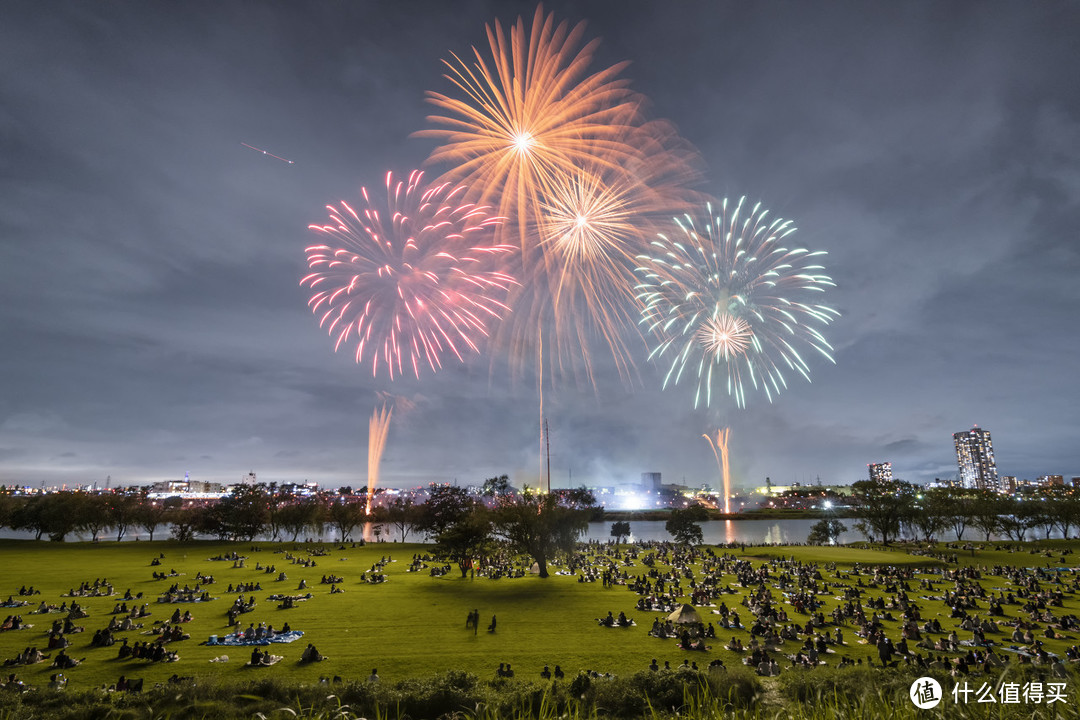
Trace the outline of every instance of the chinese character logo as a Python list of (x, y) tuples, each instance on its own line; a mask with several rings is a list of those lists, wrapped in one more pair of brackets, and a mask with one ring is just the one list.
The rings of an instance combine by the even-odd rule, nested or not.
[(940, 702), (942, 698), (942, 689), (940, 683), (935, 679), (928, 677), (921, 677), (914, 681), (910, 688), (909, 695), (914, 705), (921, 709), (930, 709), (936, 707)]

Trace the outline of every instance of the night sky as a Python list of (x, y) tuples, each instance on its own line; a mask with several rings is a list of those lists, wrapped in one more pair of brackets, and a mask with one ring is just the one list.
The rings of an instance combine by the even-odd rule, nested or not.
[[(533, 15), (534, 3), (490, 2), (7, 2), (0, 34), (0, 483), (128, 484), (182, 478), (234, 482), (253, 470), (261, 480), (356, 484), (366, 479), (368, 417), (386, 392), (398, 398), (381, 471), (385, 484), (472, 483), (506, 472), (517, 485), (536, 482), (542, 464), (536, 382), (512, 380), (487, 354), (449, 362), (439, 374), (390, 383), (338, 353), (307, 307), (305, 250), (329, 203), (356, 200), (360, 186), (379, 187), (387, 170), (404, 173), (421, 166), (436, 143), (409, 135), (429, 126), (425, 90), (451, 91), (440, 61), (485, 43), (485, 23)], [(1078, 358), (1080, 183), (1080, 5), (1070, 2), (557, 2), (544, 5), (561, 19), (588, 21), (588, 37), (602, 37), (595, 68), (630, 60), (625, 75), (701, 154), (707, 171), (702, 190), (716, 197), (745, 195), (796, 222), (801, 245), (830, 252), (824, 264), (837, 285), (824, 299), (843, 313), (826, 331), (838, 362), (811, 355), (812, 384), (795, 375), (774, 403), (752, 394), (744, 411), (725, 401), (694, 411), (691, 385), (660, 390), (662, 374), (640, 351), (636, 377), (626, 383), (600, 357), (597, 387), (563, 384), (546, 390), (553, 486), (636, 482), (643, 471), (662, 471), (665, 482), (718, 485), (714, 456), (701, 433), (730, 424), (734, 483), (847, 483), (864, 478), (869, 462), (892, 461), (896, 476), (918, 483), (957, 473), (951, 434), (977, 424), (992, 432), (1000, 473), (1031, 479), (1044, 474), (1080, 475)], [(243, 142), (295, 161), (289, 164), (246, 148)]]

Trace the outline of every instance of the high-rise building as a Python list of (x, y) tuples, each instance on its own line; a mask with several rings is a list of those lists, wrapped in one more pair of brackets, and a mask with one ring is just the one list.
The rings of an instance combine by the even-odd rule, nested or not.
[(868, 464), (869, 474), (870, 481), (881, 482), (888, 482), (893, 480), (891, 462), (884, 462), (882, 463), (874, 463)]
[(964, 488), (975, 489), (999, 490), (997, 471), (990, 432), (976, 426), (969, 430), (953, 434), (956, 451), (960, 480)]

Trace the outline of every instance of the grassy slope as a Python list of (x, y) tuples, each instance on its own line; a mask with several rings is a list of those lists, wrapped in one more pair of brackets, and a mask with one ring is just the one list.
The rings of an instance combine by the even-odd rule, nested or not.
[[(147, 543), (60, 544), (0, 541), (0, 600), (31, 583), (43, 592), (33, 600), (59, 604), (63, 592), (83, 581), (107, 576), (121, 596), (125, 588), (144, 593), (156, 618), (167, 618), (175, 607), (191, 610), (196, 620), (184, 627), (193, 638), (173, 645), (181, 654), (180, 663), (162, 664), (116, 660), (116, 648), (89, 648), (92, 631), (105, 626), (117, 597), (80, 600), (92, 615), (81, 622), (88, 632), (72, 635), (68, 654), (88, 661), (67, 673), (73, 686), (112, 684), (120, 674), (158, 682), (174, 674), (235, 680), (273, 676), (315, 681), (321, 674), (363, 678), (375, 666), (386, 681), (460, 668), (488, 678), (500, 662), (511, 662), (520, 677), (534, 678), (544, 664), (561, 664), (569, 675), (586, 668), (622, 674), (644, 669), (652, 656), (677, 666), (686, 657), (703, 665), (719, 655), (729, 666), (739, 663), (736, 655), (720, 648), (732, 633), (723, 630), (710, 653), (683, 653), (672, 640), (657, 640), (646, 635), (653, 615), (632, 610), (638, 596), (621, 587), (609, 588), (556, 575), (544, 580), (531, 575), (517, 580), (460, 579), (456, 570), (442, 579), (405, 571), (413, 552), (423, 552), (423, 546), (385, 543), (332, 551), (330, 556), (317, 558), (318, 567), (307, 569), (289, 563), (267, 543), (252, 553), (250, 545)], [(298, 643), (268, 646), (286, 659), (272, 668), (244, 669), (251, 648), (208, 647), (197, 644), (211, 634), (224, 634), (228, 583), (261, 581), (257, 610), (241, 617), (243, 623), (265, 621), (279, 627), (286, 621), (307, 635)], [(746, 548), (746, 557), (786, 556), (841, 564), (939, 563), (894, 549), (792, 548)], [(207, 604), (160, 605), (154, 600), (173, 581), (192, 583), (199, 570), (218, 579), (210, 589), (219, 599)], [(42, 616), (21, 612), (34, 629), (0, 633), (0, 658), (9, 658), (27, 645), (45, 646), (46, 631), (57, 614)], [(989, 551), (959, 555), (962, 563), (1058, 566), (1060, 557)], [(264, 598), (273, 592), (295, 593), (302, 577), (315, 597), (291, 610), (281, 610)], [(397, 561), (387, 566), (388, 582), (381, 585), (361, 585), (359, 575), (387, 553)], [(639, 622), (635, 629), (603, 629), (594, 622), (608, 611), (625, 611)], [(28, 684), (45, 684), (52, 670), (47, 663), (15, 669)], [(332, 659), (313, 666), (300, 666), (295, 662), (309, 640)], [(346, 593), (331, 596), (318, 579), (328, 573), (344, 576)], [(212, 562), (208, 557), (235, 550), (248, 557), (246, 569), (233, 569), (231, 562)], [(947, 625), (948, 613), (943, 603), (920, 600), (924, 617), (938, 616)], [(876, 656), (868, 646), (857, 644), (852, 628), (847, 629), (851, 658)], [(478, 635), (464, 629), (467, 612), (478, 607), (483, 625)], [(288, 582), (254, 569), (257, 561), (288, 572)], [(1055, 608), (1056, 614), (1080, 613), (1080, 598), (1068, 593), (1065, 608)], [(151, 580), (151, 571), (174, 569), (185, 574), (166, 581)], [(1060, 653), (1080, 639), (1046, 641), (1047, 648)], [(494, 612), (499, 618), (495, 635), (483, 631)], [(1005, 586), (999, 577), (983, 578), (986, 589)], [(226, 652), (229, 663), (211, 664), (208, 659)], [(148, 564), (160, 551), (166, 556), (158, 569)], [(130, 642), (147, 639), (136, 631), (126, 634)], [(892, 637), (898, 638), (897, 623), (885, 623)], [(824, 611), (830, 611), (838, 602), (829, 595)], [(634, 575), (647, 571), (640, 563), (629, 570)], [(726, 596), (728, 606), (737, 606), (739, 596)], [(1079, 543), (1042, 543), (1059, 548)], [(789, 609), (793, 621), (806, 621)]]

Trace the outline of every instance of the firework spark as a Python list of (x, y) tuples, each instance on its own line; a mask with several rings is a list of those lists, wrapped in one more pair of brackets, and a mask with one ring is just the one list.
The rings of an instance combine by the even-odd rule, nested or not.
[(429, 100), (442, 112), (428, 118), (436, 127), (416, 134), (442, 141), (428, 161), (452, 166), (444, 177), (467, 183), (479, 202), (497, 204), (499, 213), (511, 219), (501, 230), (504, 234), (516, 231), (522, 285), (509, 298), (515, 317), (500, 327), (499, 342), (508, 348), (516, 369), (534, 360), (542, 403), (545, 377), (569, 372), (594, 384), (591, 345), (607, 345), (622, 376), (629, 378), (633, 354), (625, 347), (626, 328), (634, 328), (641, 309), (633, 289), (635, 258), (647, 248), (651, 220), (685, 211), (685, 188), (696, 180), (697, 155), (667, 122), (643, 120), (644, 97), (630, 90), (621, 75), (626, 62), (595, 70), (590, 67), (599, 40), (585, 41), (585, 24), (558, 23), (538, 7), (530, 27), (523, 18), (507, 28), (497, 22), (488, 28), (490, 56), (474, 47), (472, 63), (453, 55), (446, 76), (457, 88), (453, 96), (430, 91)]
[(687, 370), (697, 375), (695, 406), (711, 404), (714, 378), (726, 376), (726, 391), (740, 407), (745, 407), (747, 386), (762, 390), (770, 401), (786, 387), (783, 368), (797, 372), (809, 381), (810, 367), (799, 352), (799, 346), (809, 346), (833, 362), (832, 349), (819, 330), (840, 315), (835, 309), (808, 301), (810, 296), (835, 285), (818, 262), (824, 252), (785, 246), (795, 228), (783, 219), (768, 220), (768, 212), (759, 205), (747, 209), (742, 198), (736, 204), (723, 200), (718, 214), (707, 204), (708, 218), (700, 236), (692, 216), (676, 221), (682, 234), (674, 240), (662, 235), (652, 243), (651, 254), (640, 257), (638, 295), (644, 306), (641, 322), (658, 341), (649, 357), (667, 362), (664, 386), (678, 383)]
[(722, 428), (717, 431), (715, 443), (709, 434), (702, 435), (709, 443), (712, 449), (722, 476), (724, 491), (724, 514), (730, 514), (730, 504), (731, 492), (728, 453), (728, 442), (730, 435), (730, 428)]
[(465, 188), (444, 183), (426, 189), (422, 185), (423, 172), (413, 171), (406, 182), (395, 182), (391, 173), (386, 176), (388, 207), (385, 215), (374, 206), (366, 188), (361, 189), (365, 206), (358, 211), (343, 201), (338, 208), (328, 206), (331, 224), (309, 226), (313, 230), (330, 237), (334, 244), (319, 244), (306, 248), (311, 273), (300, 281), (314, 292), (308, 304), (335, 341), (335, 349), (354, 342), (356, 363), (370, 359), (373, 376), (378, 376), (381, 364), (392, 379), (408, 367), (417, 378), (424, 363), (436, 372), (446, 352), (461, 360), (464, 349), (478, 351), (478, 340), (488, 335), (487, 323), (501, 317), (508, 309), (503, 299), (516, 281), (497, 267), (499, 259), (513, 251), (513, 247), (494, 243), (494, 233), (502, 219), (491, 215), (488, 208), (462, 202)]
[(381, 410), (374, 411), (369, 424), (368, 471), (368, 482), (366, 514), (370, 516), (375, 488), (378, 486), (379, 468), (385, 446), (393, 409), (384, 404)]
[(453, 165), (447, 177), (467, 183), (482, 203), (499, 203), (499, 215), (517, 218), (520, 235), (524, 236), (539, 207), (539, 199), (559, 175), (572, 175), (597, 163), (615, 168), (634, 151), (626, 142), (624, 129), (636, 121), (641, 97), (629, 90), (625, 79), (618, 78), (626, 62), (593, 72), (588, 69), (599, 40), (583, 43), (584, 22), (571, 28), (567, 22), (558, 23), (538, 7), (529, 30), (521, 17), (506, 30), (498, 21), (486, 29), (492, 57), (487, 61), (481, 51), (473, 47), (474, 65), (453, 54), (453, 61), (445, 61), (448, 78), (464, 97), (455, 97), (430, 91), (427, 98), (444, 113), (427, 118), (440, 127), (422, 131), (416, 135), (436, 138), (444, 143), (433, 151), (429, 161)]

